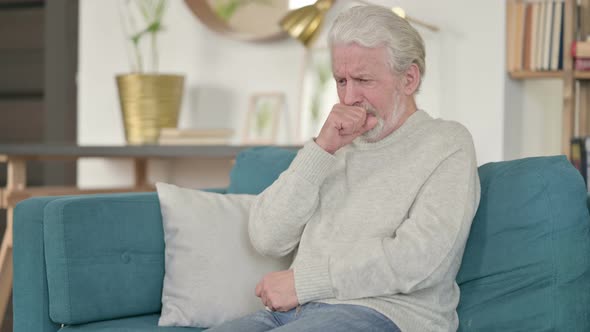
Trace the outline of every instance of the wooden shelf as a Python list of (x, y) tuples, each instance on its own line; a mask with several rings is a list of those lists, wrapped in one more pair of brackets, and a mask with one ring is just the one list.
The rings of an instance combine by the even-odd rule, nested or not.
[[(68, 144), (57, 144), (0, 144), (0, 161), (13, 159), (32, 160), (76, 160), (79, 158), (90, 158), (94, 157), (103, 158), (149, 158), (156, 159), (179, 158), (235, 158), (237, 154), (243, 150), (253, 147), (266, 146), (264, 145), (183, 145), (179, 146), (169, 145), (139, 145), (135, 146), (131, 145), (111, 146), (83, 146)], [(302, 147), (299, 145), (274, 145), (286, 149), (295, 151)]]
[[(519, 71), (509, 72), (510, 77), (513, 79), (534, 79), (563, 78), (564, 71)], [(590, 71), (574, 71), (574, 78), (580, 80), (590, 80)]]
[(514, 71), (508, 73), (512, 79), (538, 79), (557, 78), (562, 79), (564, 72), (562, 71)]
[(3, 0), (5, 1), (0, 1), (0, 10), (15, 10), (33, 8), (41, 8), (45, 5), (43, 0)]
[(590, 80), (590, 71), (575, 71), (574, 73), (574, 77), (575, 79), (584, 80)]

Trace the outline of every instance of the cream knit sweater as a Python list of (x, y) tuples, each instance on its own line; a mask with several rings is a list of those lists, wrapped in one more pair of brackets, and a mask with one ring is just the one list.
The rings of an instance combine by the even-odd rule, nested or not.
[(423, 111), (417, 111), (398, 129), (381, 141), (369, 143), (360, 138), (331, 156), (311, 140), (301, 149), (289, 168), (268, 188), (258, 196), (251, 210), (249, 232), (253, 246), (263, 255), (283, 256), (297, 250), (293, 264), (296, 293), (301, 304), (313, 301), (362, 305), (375, 309), (391, 319), (405, 332), (439, 331), (455, 331), (459, 325), (456, 310), (459, 299), (459, 289), (455, 281), (472, 221), (479, 202), (480, 187), (473, 144), (469, 132), (459, 123), (432, 118)]

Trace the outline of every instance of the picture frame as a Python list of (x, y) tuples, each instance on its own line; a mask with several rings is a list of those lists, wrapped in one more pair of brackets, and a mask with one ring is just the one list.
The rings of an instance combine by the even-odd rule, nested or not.
[(285, 94), (278, 92), (271, 92), (267, 93), (258, 93), (251, 96), (249, 110), (246, 118), (243, 138), (243, 142), (247, 144), (275, 144), (277, 139), (279, 120), (285, 108)]

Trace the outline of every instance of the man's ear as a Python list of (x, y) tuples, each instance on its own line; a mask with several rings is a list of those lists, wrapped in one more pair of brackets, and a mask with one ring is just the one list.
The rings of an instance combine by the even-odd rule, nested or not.
[(403, 90), (406, 95), (413, 95), (417, 90), (420, 83), (421, 77), (420, 71), (418, 67), (415, 63), (412, 63), (408, 69), (405, 73), (403, 82), (404, 82)]

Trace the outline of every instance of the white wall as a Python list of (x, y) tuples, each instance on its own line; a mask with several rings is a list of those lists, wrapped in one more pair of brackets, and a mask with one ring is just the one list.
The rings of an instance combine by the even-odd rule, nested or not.
[[(402, 6), (410, 15), (439, 26), (442, 30), (436, 34), (422, 30), (427, 46), (427, 73), (421, 94), (418, 98), (419, 105), (435, 116), (459, 121), (468, 127), (474, 137), (479, 164), (504, 158), (504, 98), (505, 94), (504, 57), (504, 3), (496, 0), (453, 0), (443, 1), (421, 0), (374, 0), (375, 3)], [(187, 83), (180, 121), (180, 127), (232, 127), (240, 134), (250, 95), (257, 92), (282, 91), (286, 93), (291, 125), (289, 130), (284, 130), (279, 142), (287, 143), (294, 138), (303, 68), (304, 49), (295, 41), (289, 39), (271, 43), (248, 43), (230, 40), (212, 33), (196, 20), (181, 0), (171, 0), (165, 22), (166, 31), (161, 38), (161, 70), (185, 73)], [(117, 5), (120, 0), (80, 0), (80, 42), (78, 86), (78, 142), (83, 145), (124, 145), (124, 135), (114, 80), (115, 74), (129, 71)], [(227, 184), (227, 172), (231, 166), (229, 161), (194, 162), (187, 163), (153, 163), (150, 178), (199, 187)], [(79, 163), (78, 180), (81, 186), (131, 185), (131, 165), (127, 162), (107, 162), (100, 160), (84, 160)], [(340, 8), (352, 3), (340, 0), (327, 18), (329, 22)]]
[[(246, 43), (222, 38), (203, 27), (180, 0), (171, 0), (165, 23), (166, 31), (160, 39), (161, 53), (161, 71), (186, 74), (185, 93), (180, 118), (180, 127), (228, 127), (236, 129), (236, 141), (241, 137), (243, 118), (247, 114), (249, 97), (252, 93), (282, 90), (287, 92), (287, 109), (294, 120), (298, 106), (298, 96), (303, 48), (293, 41), (287, 40), (265, 44)], [(78, 143), (82, 145), (123, 145), (125, 141), (114, 78), (116, 74), (128, 72), (129, 68), (125, 51), (125, 42), (120, 23), (118, 7), (120, 0), (97, 1), (91, 0), (81, 0), (80, 5), (80, 43), (78, 85)], [(205, 164), (198, 160), (191, 163), (175, 163), (167, 167), (150, 164), (150, 168), (158, 168), (158, 172), (150, 172), (150, 178), (200, 187), (227, 185), (227, 174), (232, 164), (227, 160), (212, 160)], [(79, 162), (78, 177), (79, 185), (83, 187), (101, 187), (132, 184), (131, 166), (130, 162), (95, 160), (84, 160)], [(295, 132), (283, 130), (278, 142), (287, 144)], [(207, 176), (200, 176), (201, 170), (206, 171)]]
[[(442, 118), (456, 120), (464, 124), (471, 131), (475, 144), (479, 164), (503, 159), (504, 69), (504, 42), (505, 2), (492, 0), (455, 0), (443, 1), (421, 0), (387, 1), (383, 0), (382, 3), (395, 3), (405, 9), (408, 14), (437, 25), (441, 28), (440, 34), (438, 59), (440, 66), (440, 114)], [(427, 58), (430, 51), (427, 47)]]
[(522, 131), (521, 139), (522, 147), (519, 157), (528, 157), (544, 155), (554, 155), (561, 154), (562, 104), (563, 86), (562, 81), (553, 79), (554, 80), (530, 80), (522, 82), (523, 88), (523, 106), (521, 115), (523, 120), (521, 125)]
[(512, 131), (512, 136), (505, 148), (505, 159), (509, 160), (518, 158), (561, 154), (561, 147), (563, 92), (563, 82), (558, 79), (547, 79), (516, 81), (507, 80), (507, 86), (511, 86), (512, 90), (507, 90), (508, 97), (506, 107), (506, 129)]

